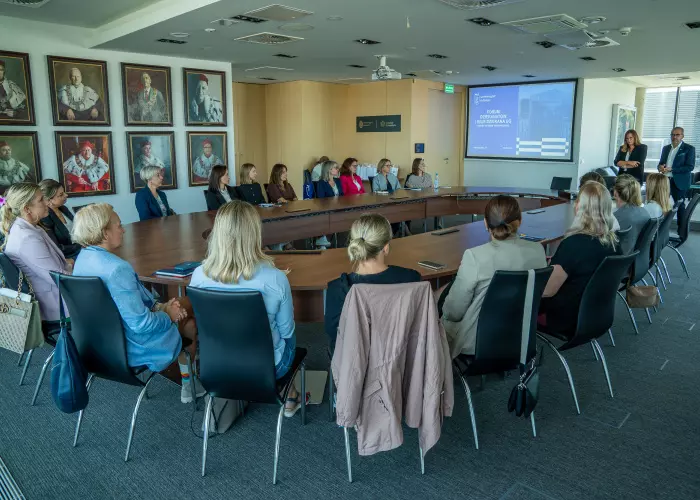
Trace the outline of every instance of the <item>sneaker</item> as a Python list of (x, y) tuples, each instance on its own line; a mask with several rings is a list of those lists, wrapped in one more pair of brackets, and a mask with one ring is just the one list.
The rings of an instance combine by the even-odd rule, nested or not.
[[(186, 404), (192, 403), (192, 392), (190, 384), (193, 382), (182, 383), (181, 394), (181, 403)], [(199, 380), (194, 376), (195, 394), (197, 398), (204, 396), (206, 393), (206, 391), (199, 382)]]

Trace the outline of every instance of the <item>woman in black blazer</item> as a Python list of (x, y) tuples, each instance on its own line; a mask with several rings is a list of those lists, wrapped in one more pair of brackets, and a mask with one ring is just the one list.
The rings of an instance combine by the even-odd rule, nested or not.
[(624, 143), (620, 148), (614, 160), (614, 165), (619, 168), (618, 175), (627, 174), (633, 176), (640, 184), (643, 184), (644, 172), (644, 165), (647, 155), (647, 145), (641, 143), (638, 133), (632, 129), (626, 132)]
[(239, 186), (237, 186), (237, 192), (240, 199), (254, 205), (258, 205), (266, 202), (260, 185), (257, 181), (257, 171), (255, 166), (250, 163), (242, 164), (239, 181)]
[(81, 246), (72, 242), (71, 233), (74, 215), (69, 208), (65, 206), (67, 198), (64, 188), (60, 183), (52, 179), (46, 179), (38, 183), (49, 208), (49, 215), (41, 220), (41, 225), (61, 251), (66, 259), (75, 259), (80, 251)]
[(207, 210), (212, 211), (217, 210), (226, 203), (238, 199), (235, 188), (229, 185), (230, 179), (227, 166), (223, 165), (217, 165), (212, 168), (209, 179), (209, 187), (204, 192), (207, 205)]

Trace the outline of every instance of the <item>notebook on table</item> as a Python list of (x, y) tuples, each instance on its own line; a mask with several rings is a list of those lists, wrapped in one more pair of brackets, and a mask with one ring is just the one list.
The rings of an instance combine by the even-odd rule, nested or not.
[(176, 265), (171, 268), (166, 268), (158, 270), (153, 274), (161, 276), (173, 277), (178, 278), (185, 278), (191, 276), (196, 268), (201, 264), (201, 262), (195, 261), (187, 261)]

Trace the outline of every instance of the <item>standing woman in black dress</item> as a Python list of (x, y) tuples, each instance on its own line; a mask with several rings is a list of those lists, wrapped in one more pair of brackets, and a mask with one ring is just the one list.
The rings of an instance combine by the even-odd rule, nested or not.
[(627, 174), (632, 176), (642, 185), (644, 181), (644, 165), (647, 155), (647, 145), (642, 144), (638, 134), (635, 130), (631, 129), (626, 132), (624, 142), (617, 154), (614, 161), (614, 165), (619, 168), (618, 175)]

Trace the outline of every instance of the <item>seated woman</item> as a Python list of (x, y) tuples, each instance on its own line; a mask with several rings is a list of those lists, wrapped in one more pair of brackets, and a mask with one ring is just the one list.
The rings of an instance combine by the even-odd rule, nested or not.
[(663, 174), (657, 173), (652, 173), (647, 176), (646, 185), (646, 203), (644, 207), (652, 218), (658, 218), (662, 217), (669, 212), (672, 208), (670, 200), (670, 179)]
[(624, 174), (617, 177), (613, 193), (617, 209), (614, 213), (621, 229), (632, 228), (625, 241), (629, 241), (632, 248), (623, 248), (622, 251), (626, 254), (632, 251), (637, 240), (646, 223), (650, 220), (650, 214), (642, 207), (642, 202), (640, 185), (635, 178), (630, 175)]
[(338, 164), (333, 161), (327, 161), (323, 163), (319, 181), (317, 185), (317, 198), (323, 198), (343, 196), (343, 191), (341, 183), (337, 178), (339, 174)]
[(136, 273), (130, 264), (113, 253), (122, 243), (124, 231), (119, 217), (110, 204), (101, 203), (85, 206), (76, 214), (73, 231), (73, 238), (84, 247), (77, 258), (73, 274), (77, 276), (99, 277), (107, 288), (120, 314), (126, 338), (126, 351), (128, 366), (135, 367), (146, 366), (149, 370), (159, 372), (164, 370), (177, 359), (182, 377), (181, 402), (192, 403), (192, 391), (190, 383), (194, 383), (197, 398), (207, 392), (201, 387), (194, 374), (189, 373), (185, 355), (182, 351), (182, 336), (193, 341), (188, 349), (193, 360), (196, 350), (196, 329), (189, 301), (185, 298), (173, 299), (164, 304), (157, 303), (151, 294), (140, 282)]
[(16, 183), (5, 192), (5, 203), (0, 209), (0, 230), (5, 236), (4, 246), (0, 248), (19, 269), (30, 282), (39, 305), (42, 322), (42, 330), (46, 336), (57, 334), (60, 329), (59, 296), (58, 288), (49, 273), (53, 271), (65, 274), (71, 274), (73, 261), (65, 259), (64, 255), (45, 230), (38, 226), (40, 221), (48, 216), (49, 210), (43, 194), (38, 185), (31, 183)]
[(442, 294), (445, 295), (441, 319), (445, 329), (452, 357), (454, 358), (461, 354), (473, 355), (475, 351), (477, 328), (480, 311), (490, 283), (496, 271), (520, 271), (543, 268), (547, 266), (544, 248), (542, 244), (519, 239), (518, 230), (522, 221), (521, 211), (515, 198), (502, 195), (493, 198), (486, 205), (484, 216), (484, 223), (490, 235), (490, 242), (465, 251), (456, 278)]
[(344, 273), (338, 278), (328, 283), (325, 308), (325, 330), (328, 336), (331, 352), (333, 352), (337, 336), (340, 318), (345, 299), (351, 287), (355, 284), (394, 284), (416, 282), (421, 281), (421, 275), (415, 270), (385, 264), (390, 251), (390, 242), (392, 238), (392, 233), (390, 224), (386, 218), (378, 214), (363, 214), (351, 226), (347, 251), (349, 259), (353, 266), (353, 272), (349, 274)]
[(580, 191), (574, 209), (575, 215), (573, 223), (551, 260), (553, 271), (546, 286), (540, 306), (540, 313), (545, 314), (540, 322), (543, 329), (564, 334), (573, 334), (576, 328), (580, 303), (585, 288), (596, 269), (605, 258), (619, 253), (619, 246), (613, 228), (613, 218), (611, 214), (612, 199), (606, 187), (596, 182), (587, 182)]
[[(274, 266), (273, 260), (262, 252), (262, 225), (260, 217), (254, 207), (248, 203), (236, 200), (226, 204), (219, 209), (215, 219), (213, 229), (208, 241), (208, 248), (205, 260), (193, 273), (190, 284), (191, 287), (226, 291), (259, 291), (262, 295), (267, 312), (273, 343), (276, 378), (280, 379), (288, 372), (294, 359), (296, 343), (293, 302), (290, 285), (285, 273)], [(285, 407), (285, 416), (292, 417), (301, 406), (301, 399), (295, 387), (291, 388)]]
[(224, 165), (217, 165), (212, 168), (209, 179), (209, 187), (204, 192), (208, 211), (218, 210), (224, 204), (238, 198), (235, 188), (229, 185), (230, 179), (228, 172), (228, 167)]
[(170, 208), (165, 192), (159, 189), (163, 182), (163, 168), (151, 165), (142, 168), (140, 172), (141, 179), (146, 183), (146, 187), (142, 188), (136, 193), (135, 200), (136, 207), (141, 221), (173, 215), (176, 213)]
[(287, 167), (283, 164), (275, 164), (272, 169), (270, 177), (270, 181), (267, 187), (268, 198), (270, 202), (279, 203), (286, 203), (291, 201), (295, 201), (298, 199), (292, 186), (292, 185), (287, 182), (288, 173), (287, 172)]
[(397, 177), (390, 172), (392, 165), (391, 160), (385, 158), (380, 160), (377, 166), (377, 175), (372, 180), (372, 188), (373, 192), (384, 191), (391, 193), (401, 188)]
[(51, 238), (57, 245), (67, 259), (75, 259), (81, 249), (80, 245), (73, 243), (70, 235), (73, 224), (74, 215), (69, 208), (65, 206), (67, 198), (64, 188), (60, 183), (52, 179), (45, 179), (38, 183), (49, 208), (49, 215), (41, 220), (41, 225), (47, 232)]
[(240, 183), (236, 190), (240, 199), (254, 205), (258, 205), (266, 202), (260, 185), (257, 181), (257, 169), (252, 163), (246, 163), (241, 166), (240, 179)]
[(421, 188), (421, 189), (433, 187), (431, 176), (425, 171), (426, 167), (423, 158), (417, 158), (413, 160), (411, 175), (406, 179), (405, 187), (412, 189)]
[(343, 163), (340, 170), (340, 181), (343, 192), (345, 196), (365, 193), (365, 191), (361, 177), (356, 174), (358, 162), (355, 158), (347, 158)]

